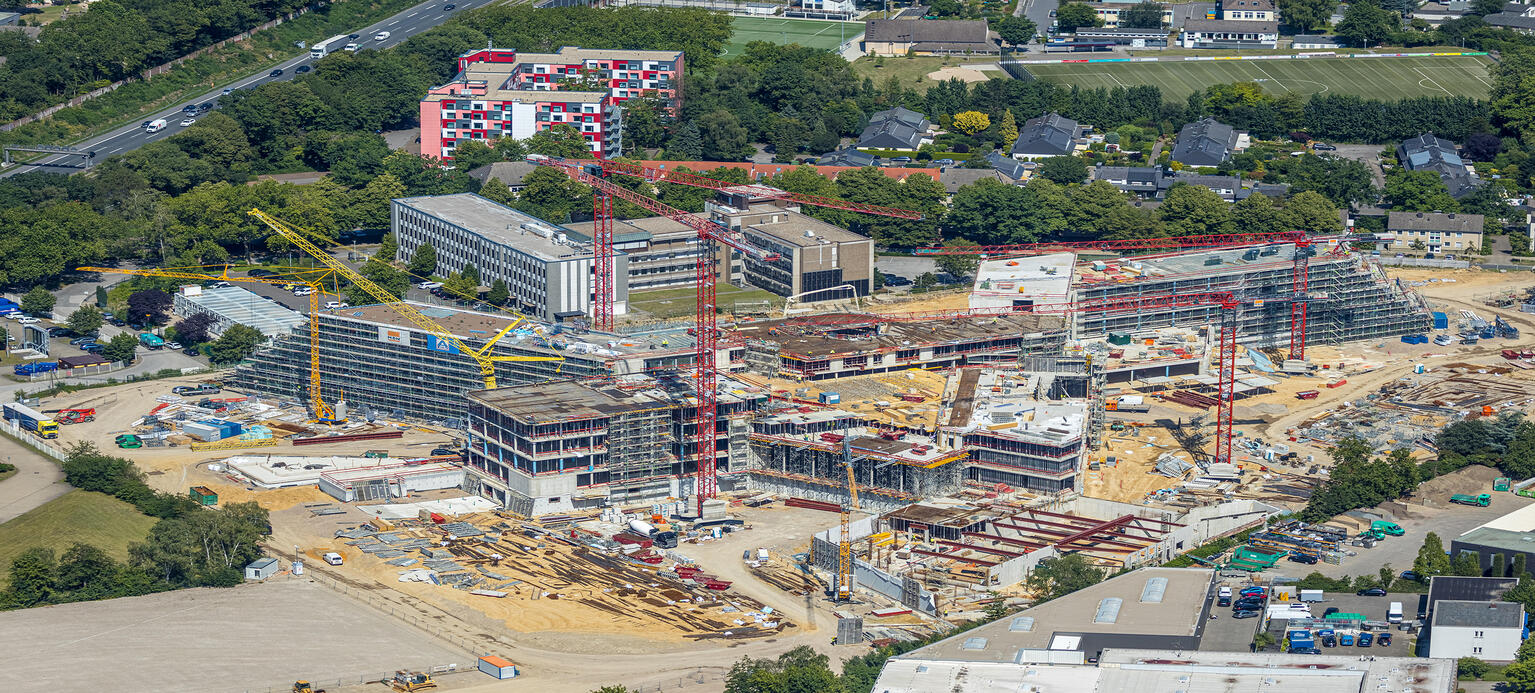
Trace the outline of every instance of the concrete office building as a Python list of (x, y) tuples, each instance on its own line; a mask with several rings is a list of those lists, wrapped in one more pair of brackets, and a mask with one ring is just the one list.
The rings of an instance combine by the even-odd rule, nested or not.
[[(544, 321), (568, 320), (591, 315), (594, 296), (594, 251), (589, 238), (583, 242), (559, 225), (544, 221), (471, 193), (394, 199), (391, 208), (391, 227), (398, 243), (397, 261), (409, 262), (421, 245), (430, 244), (435, 249), (439, 276), (458, 272), (471, 263), (479, 270), (482, 285), (488, 286), (499, 278), (510, 290), (511, 306), (520, 312)], [(626, 312), (627, 297), (628, 257), (615, 251), (615, 315)]]
[[(319, 319), (323, 395), (328, 403), (345, 396), (355, 419), (372, 414), (385, 417), (462, 423), (468, 404), (464, 394), (484, 387), (478, 364), (442, 337), (427, 334), (385, 304), (322, 311)], [(562, 357), (556, 361), (504, 361), (494, 365), (500, 386), (507, 387), (558, 379), (636, 373), (685, 367), (693, 362), (693, 343), (685, 333), (625, 337), (620, 342), (605, 334), (578, 335), (541, 323), (526, 322), (497, 342), (490, 353), (496, 356)], [(228, 380), (231, 386), (267, 395), (303, 401), (307, 396), (311, 358), (307, 320), (254, 354)], [(508, 325), (510, 317), (413, 303), (414, 307), (471, 348), (478, 348)], [(739, 361), (745, 348), (733, 347)]]
[[(675, 376), (655, 377), (634, 375), (599, 383), (568, 381), (469, 393), (469, 476), (481, 494), (516, 512), (529, 516), (579, 511), (613, 504), (652, 501), (691, 494), (696, 467), (691, 444), (696, 406), (691, 379)], [(733, 488), (731, 460), (743, 454), (748, 430), (746, 419), (767, 397), (767, 393), (732, 380), (723, 383), (717, 409), (722, 430), (717, 435), (718, 467), (722, 489)]]
[(800, 213), (798, 205), (771, 199), (750, 186), (739, 186), (723, 190), (705, 208), (715, 222), (741, 232), (752, 245), (780, 255), (778, 260), (766, 261), (748, 257), (742, 259), (743, 278), (748, 283), (783, 296), (802, 296), (805, 301), (826, 300), (868, 295), (872, 290), (873, 279), (874, 245), (871, 239)]
[[(697, 231), (682, 223), (663, 217), (650, 217), (626, 220), (613, 219), (613, 239), (615, 251), (627, 257), (627, 287), (630, 292), (672, 287), (695, 286), (697, 277), (696, 265), (702, 246), (697, 239)], [(562, 225), (572, 237), (583, 243), (589, 243), (596, 223), (588, 221)], [(728, 248), (716, 244), (715, 266), (717, 271), (722, 260), (729, 258)], [(741, 271), (737, 268), (727, 276), (738, 276)]]

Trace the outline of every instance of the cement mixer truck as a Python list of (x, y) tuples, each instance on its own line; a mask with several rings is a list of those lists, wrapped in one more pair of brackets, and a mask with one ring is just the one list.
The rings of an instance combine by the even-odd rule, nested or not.
[(655, 525), (638, 519), (629, 521), (628, 526), (632, 532), (652, 541), (654, 547), (662, 549), (676, 548), (678, 544), (678, 537), (675, 531), (657, 529)]

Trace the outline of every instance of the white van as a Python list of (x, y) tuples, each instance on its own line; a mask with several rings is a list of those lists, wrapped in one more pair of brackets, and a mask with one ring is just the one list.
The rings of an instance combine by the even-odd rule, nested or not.
[(391, 37), (391, 33), (388, 31), (379, 31), (374, 36), (374, 41), (384, 41)]
[(1388, 623), (1401, 623), (1403, 620), (1403, 604), (1400, 602), (1391, 602), (1388, 607), (1387, 619)]
[(431, 281), (417, 283), (417, 288), (427, 290), (439, 288), (443, 286), (442, 283)]
[(343, 565), (343, 558), (339, 553), (331, 552), (327, 552), (321, 557), (329, 564), (335, 566), (339, 566)]

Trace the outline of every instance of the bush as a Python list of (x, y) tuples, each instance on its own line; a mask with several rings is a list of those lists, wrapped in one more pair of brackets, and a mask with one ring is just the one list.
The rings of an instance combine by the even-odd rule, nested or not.
[(1472, 657), (1461, 657), (1457, 663), (1457, 674), (1459, 679), (1479, 679), (1490, 671), (1491, 667), (1488, 663), (1478, 658)]

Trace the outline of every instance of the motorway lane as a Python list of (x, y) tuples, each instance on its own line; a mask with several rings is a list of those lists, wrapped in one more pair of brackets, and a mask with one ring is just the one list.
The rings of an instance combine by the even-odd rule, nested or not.
[[(458, 12), (490, 4), (498, 0), (452, 0), (458, 6), (452, 11), (443, 10), (447, 0), (436, 0), (414, 6), (366, 28), (352, 31), (360, 37), (354, 40), (365, 50), (388, 48), (443, 22)], [(169, 125), (158, 133), (148, 133), (138, 124), (128, 125), (74, 146), (78, 149), (96, 152), (93, 162), (136, 149), (146, 144), (172, 135), (184, 129), (179, 124), (184, 117), (181, 110), (183, 103), (149, 117), (144, 120), (166, 119)], [(51, 155), (30, 164), (14, 166), (0, 173), (1, 178), (32, 171), (75, 172), (81, 157), (69, 155)], [(315, 62), (306, 53), (277, 65), (284, 73), (279, 76), (268, 76), (271, 67), (228, 86), (232, 89), (245, 89), (269, 82), (289, 80), (295, 77), (294, 68)], [(215, 102), (223, 94), (222, 89), (211, 91), (185, 103)], [(372, 36), (381, 31), (390, 31), (390, 37), (383, 41), (374, 41)]]

